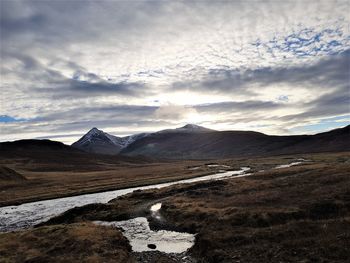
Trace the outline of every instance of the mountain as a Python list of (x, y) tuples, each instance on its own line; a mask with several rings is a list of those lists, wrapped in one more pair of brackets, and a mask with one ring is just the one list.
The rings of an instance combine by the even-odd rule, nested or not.
[[(105, 132), (94, 127), (92, 129), (76, 142), (72, 144), (72, 148), (73, 147), (86, 152), (103, 154), (114, 155), (119, 153), (133, 143), (141, 139), (150, 135), (149, 133), (142, 133), (123, 137), (119, 137), (111, 135)], [(188, 124), (182, 127), (174, 129), (170, 129), (162, 130), (155, 133), (157, 134), (180, 133), (199, 133), (210, 132), (215, 131), (204, 127), (192, 124)]]
[(47, 170), (72, 170), (73, 168), (76, 170), (97, 170), (102, 164), (109, 163), (115, 164), (122, 163), (141, 163), (150, 162), (151, 158), (139, 157), (134, 157), (115, 155), (108, 155), (90, 154), (60, 142), (48, 140), (19, 140), (17, 141), (0, 143), (0, 157), (1, 163), (22, 163), (26, 166), (30, 166), (33, 165), (33, 169), (42, 171)]
[(291, 154), (297, 153), (320, 152), (350, 151), (350, 125), (344, 128), (338, 129), (328, 132), (312, 135), (282, 136), (270, 136), (262, 133), (247, 131), (210, 131), (198, 133), (193, 132), (189, 133), (177, 132), (159, 133), (155, 133), (136, 141), (121, 151), (121, 154), (130, 155), (140, 155), (151, 156), (157, 158), (184, 159), (205, 159), (226, 158), (244, 156)]
[(210, 129), (200, 126), (193, 124), (188, 124), (184, 126), (179, 128), (162, 130), (155, 133), (158, 133), (156, 134), (165, 133), (199, 133), (210, 132), (214, 132), (215, 130)]
[(106, 154), (118, 154), (122, 147), (122, 142), (121, 138), (111, 135), (100, 130), (96, 128), (92, 128), (89, 132), (76, 142), (72, 144), (72, 147), (88, 152)]
[(205, 159), (226, 158), (242, 156), (271, 155), (316, 152), (323, 152), (346, 151), (350, 150), (350, 125), (346, 127), (319, 134), (313, 135), (279, 136), (272, 136), (257, 132), (249, 131), (218, 131), (192, 124), (188, 124), (182, 127), (174, 129), (167, 129), (152, 133), (146, 133), (123, 137), (116, 137), (94, 128), (71, 146), (89, 152), (109, 154), (119, 154), (131, 156), (137, 156), (141, 155), (156, 158), (181, 159)]
[(76, 142), (72, 144), (72, 147), (91, 153), (107, 154), (112, 155), (117, 154), (124, 148), (135, 141), (147, 135), (148, 134), (144, 133), (123, 137), (119, 137), (111, 135), (96, 128), (92, 128), (91, 130)]

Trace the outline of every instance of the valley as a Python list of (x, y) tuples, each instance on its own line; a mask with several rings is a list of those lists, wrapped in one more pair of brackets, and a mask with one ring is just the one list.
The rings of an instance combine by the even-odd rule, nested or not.
[[(142, 163), (110, 163), (106, 162), (100, 163), (95, 168), (90, 170), (64, 166), (57, 168), (57, 164), (43, 163), (39, 165), (35, 164), (28, 164), (26, 160), (0, 159), (0, 166), (5, 167), (3, 174), (7, 174), (10, 166), (14, 172), (21, 174), (26, 180), (14, 178), (4, 180), (0, 180), (0, 206), (13, 205), (28, 202), (82, 194), (121, 189), (140, 186), (167, 182), (205, 175), (219, 170), (216, 168), (210, 168), (204, 165), (205, 161), (166, 162)], [(201, 169), (193, 170), (187, 168), (194, 166), (201, 166)]]
[[(350, 154), (348, 150), (349, 126), (340, 129), (302, 139), (311, 149), (292, 154), (286, 154), (290, 148), (299, 143), (293, 136), (289, 138), (291, 144), (279, 149), (279, 155), (254, 146), (255, 140), (251, 146), (255, 151), (253, 156), (234, 156), (225, 158), (185, 159), (158, 158), (152, 154), (131, 155), (93, 153), (57, 142), (48, 140), (24, 140), (0, 143), (0, 232), (0, 253), (4, 262), (98, 262), (163, 263), (270, 262), (344, 262), (349, 257), (350, 237)], [(162, 143), (175, 137), (181, 145), (191, 138), (204, 138), (219, 134), (194, 125), (176, 129), (161, 131), (154, 138), (161, 138)], [(83, 142), (102, 147), (110, 135), (94, 130), (92, 136)], [(248, 143), (235, 131), (229, 135), (231, 148), (244, 149)], [(147, 137), (140, 136), (126, 147), (144, 142)], [(173, 145), (165, 143), (163, 150), (173, 153)], [(212, 155), (210, 148), (199, 148), (205, 156)], [(320, 138), (324, 143), (314, 146)], [(335, 151), (341, 146), (344, 151)]]
[[(329, 153), (327, 154), (309, 154), (246, 159), (241, 158), (201, 163), (192, 163), (187, 168), (209, 169), (251, 167), (248, 176), (227, 178), (223, 180), (195, 182), (187, 184), (179, 184), (159, 189), (138, 190), (111, 200), (106, 204), (93, 204), (75, 208), (49, 220), (41, 223), (39, 227), (22, 231), (0, 235), (0, 252), (7, 256), (11, 262), (18, 262), (7, 252), (9, 247), (27, 246), (34, 247), (25, 241), (31, 236), (42, 238), (36, 242), (43, 242), (57, 231), (73, 231), (79, 235), (68, 238), (75, 244), (72, 251), (64, 252), (65, 257), (72, 257), (77, 253), (85, 259), (92, 257), (92, 253), (82, 254), (80, 240), (87, 238), (84, 228), (90, 231), (101, 227), (113, 235), (120, 233), (116, 227), (106, 225), (102, 226), (92, 225), (96, 221), (107, 222), (120, 221), (141, 217), (147, 218), (153, 231), (166, 230), (195, 234), (195, 244), (184, 254), (174, 254), (154, 251), (136, 252), (120, 236), (118, 257), (113, 254), (97, 253), (98, 257), (108, 255), (100, 260), (118, 262), (259, 262), (260, 260), (272, 262), (295, 262), (303, 259), (338, 262), (343, 262), (349, 254), (350, 212), (349, 194), (350, 184), (350, 153)], [(46, 252), (37, 245), (35, 259), (55, 260), (55, 254)], [(99, 250), (106, 245), (96, 236), (93, 242), (95, 249)], [(154, 216), (150, 206), (160, 203), (158, 216)], [(34, 256), (28, 252), (19, 253), (16, 257), (29, 259)], [(65, 249), (65, 245), (61, 245), (61, 249)]]
[(0, 263), (350, 263), (350, 0), (293, 1), (256, 0), (252, 1), (88, 0), (0, 0)]

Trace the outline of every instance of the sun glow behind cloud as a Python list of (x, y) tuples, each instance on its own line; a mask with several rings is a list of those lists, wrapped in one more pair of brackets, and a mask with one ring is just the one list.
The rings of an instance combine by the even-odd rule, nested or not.
[(2, 140), (49, 136), (54, 136), (66, 142), (71, 142), (94, 125), (118, 135), (175, 127), (189, 122), (204, 125), (214, 129), (235, 129), (254, 130), (276, 134), (284, 134), (310, 132), (309, 126), (323, 123), (320, 127), (325, 130), (345, 124), (344, 122), (322, 121), (331, 118), (345, 116), (349, 113), (349, 50), (350, 42), (349, 1), (317, 1), (191, 2), (175, 2), (154, 1), (150, 2), (72, 1), (41, 2), (29, 1), (1, 1), (1, 113), (16, 121), (0, 123)]

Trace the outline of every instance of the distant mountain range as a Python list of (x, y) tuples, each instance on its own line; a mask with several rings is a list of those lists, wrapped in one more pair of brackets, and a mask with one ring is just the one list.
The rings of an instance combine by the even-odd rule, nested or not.
[(241, 156), (291, 154), (297, 153), (320, 152), (350, 151), (350, 125), (342, 128), (314, 135), (278, 136), (272, 136), (261, 133), (249, 131), (218, 131), (192, 124), (189, 124), (176, 129), (169, 129), (151, 133), (142, 133), (124, 137), (118, 137), (111, 135), (96, 128), (92, 129), (80, 139), (71, 146), (85, 152), (112, 155), (120, 154), (131, 156), (138, 156), (142, 155), (156, 158), (179, 159), (202, 159), (227, 158)]
[[(36, 169), (42, 170), (51, 169), (54, 165), (56, 170), (69, 170), (73, 167), (84, 170), (88, 169), (95, 170), (102, 163), (111, 163), (115, 164), (122, 163), (141, 163), (150, 162), (151, 158), (141, 157), (135, 157), (116, 155), (111, 155), (91, 154), (80, 150), (68, 145), (66, 145), (60, 142), (48, 140), (38, 140), (31, 139), (27, 140), (21, 140), (10, 142), (4, 142), (0, 143), (0, 160), (5, 161), (15, 160), (30, 164), (35, 164)], [(4, 173), (5, 169), (0, 169), (0, 174)]]

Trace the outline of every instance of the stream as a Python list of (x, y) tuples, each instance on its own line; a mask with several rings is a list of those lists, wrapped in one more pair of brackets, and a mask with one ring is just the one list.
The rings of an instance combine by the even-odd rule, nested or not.
[[(111, 191), (60, 198), (27, 203), (16, 206), (8, 206), (0, 208), (0, 232), (6, 232), (24, 229), (45, 221), (66, 211), (72, 208), (94, 203), (106, 203), (115, 198), (132, 192), (136, 190), (157, 189), (177, 184), (183, 184), (211, 180), (220, 180), (232, 177), (236, 178), (250, 175), (252, 173), (247, 173), (251, 168), (242, 166), (240, 170), (232, 171), (219, 170), (219, 172), (209, 175), (175, 181), (171, 182)], [(195, 239), (195, 235), (187, 233), (163, 230), (155, 231), (151, 230), (147, 218), (143, 217), (138, 217), (127, 220), (110, 222), (102, 221), (94, 221), (95, 224), (109, 226), (123, 229), (123, 234), (130, 242), (133, 251), (138, 252), (157, 250), (161, 252), (170, 253), (185, 253), (189, 248), (193, 246)], [(150, 209), (153, 217), (159, 220), (161, 217), (160, 212), (162, 204), (157, 202)], [(294, 162), (287, 164), (275, 166), (273, 169), (281, 169), (297, 165), (309, 160), (299, 159)], [(231, 168), (229, 166), (212, 164), (209, 167)], [(191, 170), (198, 167), (192, 167)]]
[(89, 194), (85, 194), (76, 196), (53, 199), (41, 201), (26, 203), (16, 206), (6, 206), (0, 208), (0, 232), (5, 232), (23, 229), (36, 225), (75, 207), (78, 207), (94, 203), (106, 203), (115, 198), (132, 192), (136, 190), (157, 189), (177, 184), (182, 184), (210, 180), (218, 180), (236, 176), (244, 176), (249, 174), (245, 173), (251, 168), (247, 167), (243, 167), (239, 170), (235, 171), (227, 171), (204, 176), (180, 180), (172, 182), (151, 185), (104, 192)]

